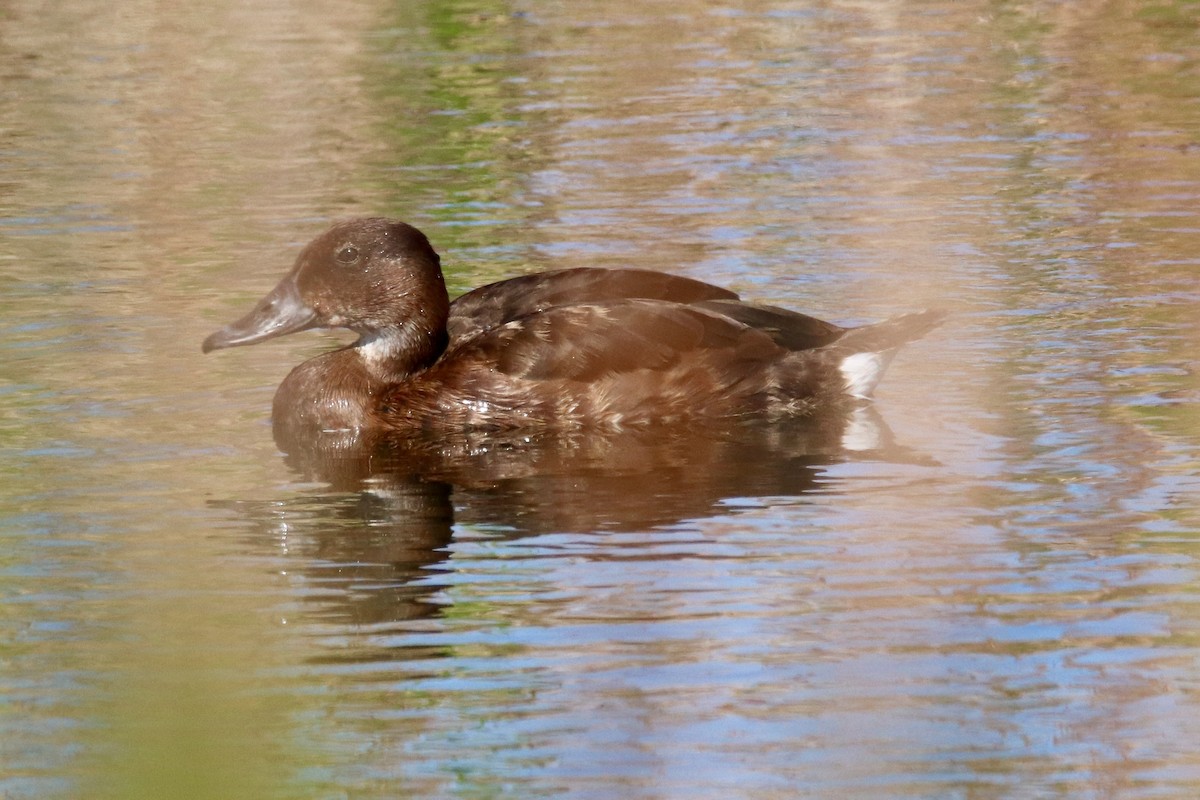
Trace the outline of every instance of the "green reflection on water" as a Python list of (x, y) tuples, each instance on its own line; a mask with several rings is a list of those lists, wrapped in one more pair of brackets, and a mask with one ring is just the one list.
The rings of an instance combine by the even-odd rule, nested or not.
[[(525, 212), (512, 201), (519, 182), (533, 167), (533, 154), (529, 152), (524, 119), (517, 109), (523, 89), (520, 78), (521, 22), (503, 2), (402, 3), (394, 10), (391, 24), (369, 39), (361, 64), (371, 105), (368, 112), (380, 148), (364, 165), (362, 181), (369, 195), (379, 198), (375, 211), (432, 226), (435, 246), (443, 253), (449, 287), (455, 295), (485, 280), (513, 273), (523, 261), (522, 248), (497, 248), (495, 243), (513, 239)], [(472, 253), (487, 250), (482, 260)]]

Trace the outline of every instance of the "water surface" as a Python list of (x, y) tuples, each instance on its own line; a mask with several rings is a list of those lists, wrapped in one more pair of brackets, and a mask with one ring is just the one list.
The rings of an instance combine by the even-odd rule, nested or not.
[[(986, 2), (416, 2), (155, 4), (130, 0), (105, 8), (72, 1), (8, 4), (0, 18), (0, 797), (143, 797), (1193, 797), (1200, 788), (1197, 381), (1200, 160), (1200, 60), (1194, 4)], [(952, 321), (898, 356), (871, 409), (853, 417), (636, 437), (472, 437), (348, 459), (282, 456), (270, 438), (271, 392), (291, 365), (347, 337), (312, 334), (204, 357), (198, 343), (273, 285), (303, 244), (333, 219), (366, 214), (398, 215), (430, 234), (454, 291), (542, 268), (591, 265), (663, 269), (731, 286), (752, 298), (855, 324), (926, 306), (951, 309)]]

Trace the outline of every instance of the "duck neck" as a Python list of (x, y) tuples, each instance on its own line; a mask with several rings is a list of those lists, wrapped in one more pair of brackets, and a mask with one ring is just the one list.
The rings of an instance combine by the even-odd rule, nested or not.
[(398, 327), (364, 333), (351, 348), (358, 356), (364, 369), (373, 381), (386, 385), (401, 381), (433, 364), (441, 355), (447, 344), (447, 335), (444, 324), (431, 330), (418, 324), (409, 323)]

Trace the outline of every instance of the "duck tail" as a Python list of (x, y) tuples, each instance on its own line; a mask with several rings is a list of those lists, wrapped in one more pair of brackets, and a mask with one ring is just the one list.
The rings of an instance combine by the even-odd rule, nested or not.
[(899, 347), (921, 337), (943, 322), (947, 315), (943, 310), (927, 310), (894, 317), (877, 323), (851, 329), (831, 345), (830, 349), (842, 354), (839, 368), (845, 380), (845, 393), (854, 397), (869, 399), (875, 387), (883, 375)]

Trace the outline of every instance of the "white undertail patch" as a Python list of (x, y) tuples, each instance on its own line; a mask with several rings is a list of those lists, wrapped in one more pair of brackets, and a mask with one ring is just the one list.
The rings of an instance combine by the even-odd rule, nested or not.
[(840, 370), (845, 381), (845, 392), (851, 396), (864, 399), (869, 399), (890, 359), (890, 354), (880, 353), (862, 352), (845, 357), (840, 364)]

